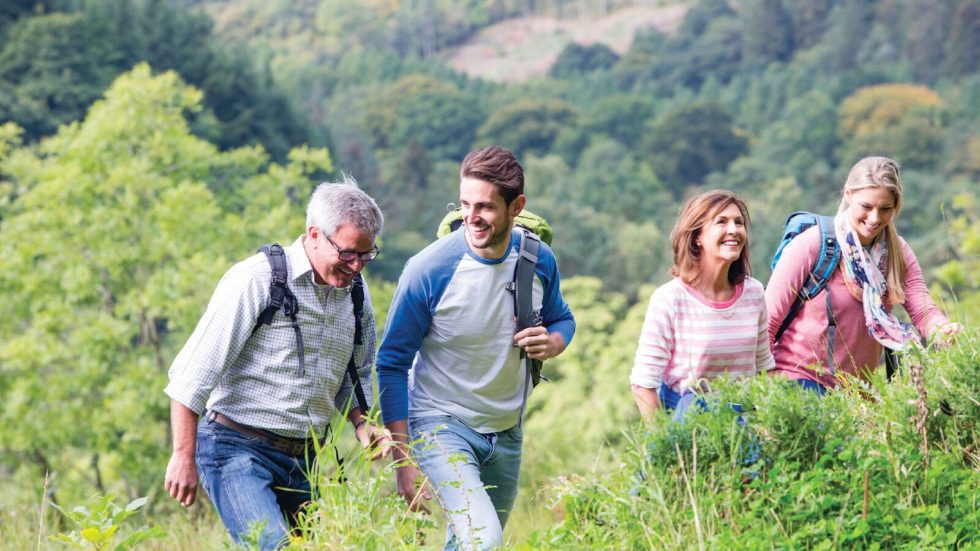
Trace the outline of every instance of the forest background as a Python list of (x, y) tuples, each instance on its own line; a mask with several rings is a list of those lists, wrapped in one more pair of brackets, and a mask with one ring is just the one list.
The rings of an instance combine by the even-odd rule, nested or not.
[(539, 522), (547, 486), (557, 476), (614, 471), (626, 440), (623, 428), (636, 422), (627, 379), (646, 302), (653, 287), (669, 279), (669, 230), (682, 199), (699, 190), (724, 187), (739, 192), (750, 205), (753, 276), (765, 283), (784, 219), (797, 208), (834, 213), (847, 169), (863, 155), (886, 154), (902, 164), (907, 202), (897, 225), (918, 255), (936, 300), (954, 317), (972, 326), (980, 305), (980, 229), (977, 204), (980, 147), (980, 0), (708, 0), (686, 1), (482, 0), (346, 1), (340, 0), (11, 0), (0, 6), (0, 425), (0, 538), (17, 548), (45, 531), (42, 501), (74, 505), (95, 492), (149, 498), (146, 516), (193, 539), (221, 542), (217, 518), (200, 504), (187, 517), (161, 490), (169, 450), (166, 369), (198, 319), (223, 270), (267, 241), (288, 242), (303, 230), (303, 209), (314, 183), (350, 173), (377, 199), (386, 216), (381, 255), (368, 270), (374, 302), (383, 315), (404, 261), (432, 240), (438, 222), (457, 194), (459, 161), (471, 148), (496, 142), (513, 149), (526, 167), (528, 208), (552, 222), (564, 290), (579, 324), (570, 350), (547, 366), (552, 382), (535, 393), (529, 408), (521, 501), (510, 534), (526, 534)]

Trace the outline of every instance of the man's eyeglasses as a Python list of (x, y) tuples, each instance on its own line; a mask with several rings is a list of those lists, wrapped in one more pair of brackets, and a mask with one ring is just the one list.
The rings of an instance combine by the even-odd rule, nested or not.
[(337, 250), (339, 260), (346, 262), (350, 262), (359, 259), (363, 262), (368, 262), (376, 258), (380, 253), (380, 249), (375, 245), (372, 250), (365, 252), (351, 250), (341, 249), (331, 238), (324, 235), (325, 239)]

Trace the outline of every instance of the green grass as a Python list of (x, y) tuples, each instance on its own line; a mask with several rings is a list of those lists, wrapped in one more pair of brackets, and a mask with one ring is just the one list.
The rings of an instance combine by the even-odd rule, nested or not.
[[(782, 379), (761, 377), (715, 388), (710, 411), (692, 415), (684, 426), (669, 422), (665, 416), (648, 427), (635, 422), (616, 436), (626, 444), (610, 450), (612, 459), (554, 477), (538, 475), (555, 467), (541, 463), (539, 454), (585, 454), (582, 459), (611, 456), (595, 447), (583, 448), (576, 431), (566, 430), (559, 449), (537, 450), (530, 444), (522, 473), (522, 492), (504, 537), (513, 549), (980, 549), (980, 337), (974, 332), (961, 336), (953, 348), (907, 356), (901, 373), (890, 383), (880, 374), (867, 384), (857, 384), (819, 398)], [(331, 440), (346, 456), (345, 483), (341, 483), (333, 453), (323, 453), (312, 474), (318, 498), (303, 517), (292, 549), (441, 549), (445, 524), (438, 515), (427, 517), (409, 512), (394, 492), (392, 464), (368, 461), (359, 451), (347, 427)], [(205, 497), (189, 511), (177, 509), (165, 495), (157, 494), (146, 515), (121, 531), (120, 538), (141, 524), (159, 525), (167, 531), (166, 539), (143, 542), (141, 549), (223, 549), (231, 542)], [(15, 495), (7, 485), (0, 497), (0, 549), (59, 549), (45, 537), (67, 529), (53, 508), (40, 506), (40, 493)], [(743, 429), (727, 402), (744, 404), (748, 429)], [(760, 461), (745, 464), (745, 450), (752, 444), (760, 446)], [(912, 365), (921, 366), (923, 396), (910, 375)]]
[[(888, 384), (881, 373), (867, 385), (855, 385), (820, 399), (784, 380), (763, 378), (721, 389), (713, 397), (718, 403), (739, 402), (747, 407), (748, 432), (741, 429), (733, 412), (722, 404), (710, 412), (692, 416), (683, 427), (662, 419), (646, 430), (633, 430), (622, 468), (608, 475), (577, 478), (561, 484), (559, 506), (566, 515), (560, 524), (532, 534), (526, 543), (527, 548), (718, 549), (737, 548), (760, 549), (976, 549), (980, 547), (980, 470), (978, 351), (976, 334), (947, 351), (911, 355), (905, 365), (922, 365), (924, 397), (917, 391), (907, 369)], [(749, 440), (761, 444), (761, 461), (745, 466), (743, 452)], [(920, 400), (926, 416), (916, 426)]]

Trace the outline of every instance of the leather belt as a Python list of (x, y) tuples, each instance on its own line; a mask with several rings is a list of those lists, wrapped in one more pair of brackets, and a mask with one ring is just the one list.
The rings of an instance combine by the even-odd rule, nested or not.
[(218, 412), (212, 411), (207, 414), (207, 418), (235, 431), (245, 435), (257, 438), (287, 455), (296, 456), (303, 455), (308, 449), (312, 450), (316, 448), (313, 444), (323, 445), (325, 438), (318, 441), (312, 438), (291, 438), (277, 435), (268, 431), (240, 424)]

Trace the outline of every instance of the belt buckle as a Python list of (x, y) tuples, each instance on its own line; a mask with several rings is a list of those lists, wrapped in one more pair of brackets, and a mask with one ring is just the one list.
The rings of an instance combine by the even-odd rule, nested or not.
[(282, 437), (274, 437), (269, 440), (269, 442), (272, 446), (289, 455), (294, 456), (300, 456), (306, 449), (305, 441), (301, 440), (298, 441)]

